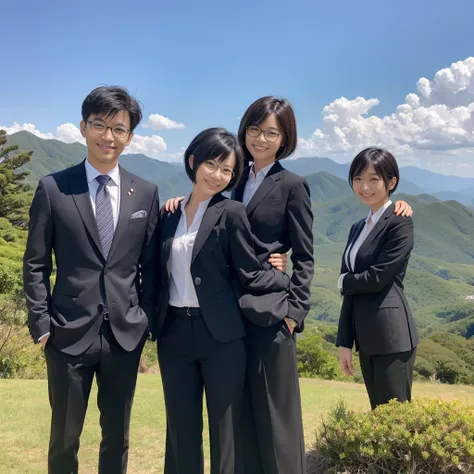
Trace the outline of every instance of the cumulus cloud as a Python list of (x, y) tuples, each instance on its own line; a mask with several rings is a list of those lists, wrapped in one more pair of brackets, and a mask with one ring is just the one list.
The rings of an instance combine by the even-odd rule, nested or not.
[(140, 153), (152, 158), (159, 158), (161, 154), (165, 152), (167, 148), (167, 146), (163, 138), (157, 135), (149, 136), (134, 135), (131, 143), (126, 149), (125, 153), (134, 153), (136, 154)]
[(381, 102), (375, 98), (358, 97), (352, 100), (342, 97), (324, 107), (322, 111), (323, 126), (315, 130), (309, 138), (299, 139), (299, 154), (351, 154), (365, 147), (373, 145), (386, 147), (400, 155), (409, 156), (419, 151), (428, 152), (446, 152), (458, 155), (474, 148), (474, 57), (451, 64), (451, 67), (438, 71), (432, 81), (422, 77), (417, 84), (418, 93), (408, 93), (404, 103), (399, 105), (392, 114), (381, 118), (369, 113)]
[(5, 129), (8, 135), (10, 135), (22, 131), (27, 131), (40, 138), (45, 139), (51, 139), (56, 138), (50, 133), (43, 133), (38, 130), (34, 124), (28, 123), (19, 124), (15, 122), (11, 127), (4, 126), (0, 125), (0, 129)]
[(57, 127), (57, 139), (63, 142), (68, 143), (73, 143), (77, 142), (85, 144), (85, 140), (82, 136), (79, 128), (75, 125), (71, 123), (66, 123)]
[(158, 114), (151, 114), (146, 122), (141, 125), (145, 128), (150, 128), (154, 130), (175, 129), (185, 129), (185, 124), (174, 121), (162, 115)]

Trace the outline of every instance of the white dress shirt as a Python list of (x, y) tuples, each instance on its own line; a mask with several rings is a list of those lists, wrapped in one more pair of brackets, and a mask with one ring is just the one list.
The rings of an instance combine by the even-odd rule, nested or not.
[[(114, 229), (116, 229), (120, 210), (120, 174), (118, 165), (106, 174), (111, 178), (107, 185), (107, 190), (109, 194), (112, 206), (112, 210), (114, 223)], [(85, 160), (85, 166), (86, 174), (89, 190), (92, 208), (95, 217), (95, 200), (99, 184), (95, 177), (103, 174), (90, 164), (89, 160)]]
[[(107, 190), (111, 200), (114, 225), (114, 230), (116, 229), (117, 225), (120, 207), (120, 174), (118, 165), (106, 174), (111, 177), (107, 185)], [(90, 164), (90, 163), (86, 158), (85, 165), (86, 177), (88, 184), (89, 191), (92, 209), (95, 217), (95, 200), (99, 184), (95, 177), (103, 174)], [(50, 331), (39, 338), (38, 342), (45, 337), (50, 335)]]
[(180, 203), (181, 209), (181, 216), (173, 240), (170, 256), (170, 267), (171, 279), (169, 289), (169, 305), (176, 307), (193, 307), (198, 308), (199, 304), (191, 274), (191, 259), (196, 238), (204, 215), (211, 199), (199, 203), (198, 209), (191, 224), (188, 229), (185, 210), (185, 206), (189, 200), (189, 196)]
[[(371, 210), (366, 219), (364, 227), (353, 245), (348, 247), (344, 255), (345, 262), (347, 267), (352, 274), (355, 270), (355, 262), (358, 251), (385, 211), (393, 203), (390, 199), (384, 205), (377, 210), (373, 215)], [(338, 280), (338, 288), (340, 291), (343, 287), (343, 279), (346, 274), (341, 274)]]
[(265, 178), (268, 173), (275, 163), (273, 162), (263, 168), (255, 175), (254, 170), (254, 165), (253, 163), (250, 169), (249, 177), (245, 185), (243, 195), (242, 202), (246, 207), (254, 195), (258, 188)]

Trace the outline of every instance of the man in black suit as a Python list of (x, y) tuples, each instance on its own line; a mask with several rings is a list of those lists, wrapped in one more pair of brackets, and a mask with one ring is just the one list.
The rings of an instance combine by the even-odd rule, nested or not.
[[(52, 412), (51, 432), (48, 459), (48, 473), (53, 474), (77, 473), (79, 441), (94, 375), (97, 381), (102, 438), (99, 455), (99, 474), (124, 474), (127, 469), (130, 415), (140, 356), (147, 336), (147, 317), (155, 311), (156, 303), (158, 253), (157, 246), (158, 190), (155, 186), (129, 173), (118, 165), (118, 158), (133, 137), (133, 131), (142, 118), (140, 106), (124, 89), (117, 87), (100, 87), (89, 93), (82, 106), (81, 132), (87, 142), (88, 156), (84, 162), (40, 179), (31, 207), (28, 240), (24, 258), (24, 285), (28, 310), (29, 329), (35, 343), (41, 342), (47, 363), (49, 395)], [(54, 250), (57, 271), (54, 289), (51, 294), (50, 277), (53, 270), (52, 256)]]

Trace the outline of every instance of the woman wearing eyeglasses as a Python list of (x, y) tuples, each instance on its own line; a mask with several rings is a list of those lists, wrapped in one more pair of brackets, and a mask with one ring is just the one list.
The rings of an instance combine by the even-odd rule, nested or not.
[[(294, 332), (301, 332), (310, 306), (310, 287), (314, 269), (311, 200), (306, 180), (285, 169), (279, 161), (293, 154), (297, 143), (296, 121), (291, 105), (287, 100), (269, 96), (258, 99), (246, 111), (240, 124), (238, 137), (245, 150), (245, 165), (242, 177), (231, 197), (244, 204), (256, 244), (257, 257), (265, 269), (275, 260), (280, 263), (285, 253), (291, 250), (292, 271), (289, 288), (277, 296), (272, 295), (272, 304), (268, 304), (265, 297), (247, 292), (239, 299), (246, 319), (247, 374), (243, 408), (244, 472), (254, 474), (302, 474), (306, 472), (304, 440)], [(397, 212), (411, 212), (410, 206), (400, 200), (396, 208)], [(171, 199), (164, 207), (171, 210), (177, 207), (178, 199)]]
[(167, 411), (167, 441), (165, 467), (165, 474), (203, 474), (202, 429), (203, 389), (206, 395), (209, 422), (212, 474), (234, 474), (238, 469), (235, 464), (243, 459), (239, 442), (241, 402), (246, 368), (246, 357), (243, 339), (245, 331), (241, 310), (234, 289), (236, 279), (244, 290), (259, 295), (272, 305), (272, 292), (286, 291), (289, 284), (289, 276), (270, 267), (264, 271), (255, 254), (253, 238), (243, 205), (222, 196), (221, 192), (232, 188), (240, 178), (244, 160), (243, 152), (237, 138), (222, 128), (204, 130), (192, 141), (185, 153), (184, 162), (186, 171), (193, 184), (191, 193), (180, 205), (175, 213), (162, 211), (160, 226), (161, 285), (158, 296), (157, 317), (150, 321), (150, 330), (154, 339), (158, 340), (158, 354)]

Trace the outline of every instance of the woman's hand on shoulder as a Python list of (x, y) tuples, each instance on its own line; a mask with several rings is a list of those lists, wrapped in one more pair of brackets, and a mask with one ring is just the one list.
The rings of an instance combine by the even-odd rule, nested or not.
[(413, 211), (410, 205), (406, 202), (402, 200), (399, 200), (395, 202), (394, 213), (395, 215), (405, 217), (412, 217), (413, 213)]
[(174, 213), (178, 208), (182, 200), (184, 200), (184, 197), (174, 197), (167, 200), (164, 206), (164, 211)]

